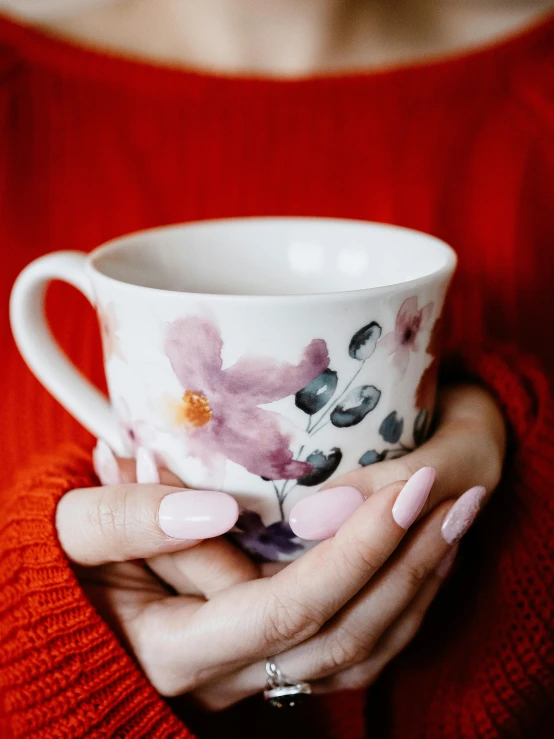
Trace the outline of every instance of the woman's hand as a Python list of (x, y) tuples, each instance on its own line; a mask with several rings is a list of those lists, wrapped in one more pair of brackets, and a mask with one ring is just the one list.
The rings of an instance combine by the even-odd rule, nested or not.
[[(333, 535), (341, 525), (366, 498), (380, 488), (394, 481), (406, 479), (423, 467), (433, 467), (436, 471), (436, 482), (420, 516), (424, 515), (442, 501), (460, 496), (464, 490), (477, 485), (484, 486), (490, 496), (500, 480), (506, 448), (506, 432), (504, 419), (494, 399), (485, 389), (472, 385), (450, 387), (439, 393), (436, 429), (430, 439), (416, 450), (402, 457), (359, 468), (324, 486), (325, 494), (317, 493), (303, 500), (291, 511), (290, 523), (296, 534), (308, 540), (321, 540)], [(355, 496), (353, 489), (360, 491), (361, 495)]]
[[(417, 518), (421, 521), (355, 597), (341, 608), (313, 637), (280, 655), (278, 662), (283, 672), (302, 679), (312, 680), (315, 692), (362, 688), (372, 683), (383, 669), (412, 639), (453, 562), (458, 541), (500, 479), (506, 444), (505, 424), (498, 406), (487, 391), (475, 386), (460, 386), (444, 390), (439, 397), (436, 432), (417, 450), (401, 458), (380, 463), (351, 472), (297, 505), (291, 513), (291, 524), (298, 534), (309, 539), (344, 538), (356, 517), (364, 510), (371, 516), (369, 505), (373, 499), (398, 485), (395, 480), (410, 479), (409, 485), (419, 485), (421, 497)], [(209, 706), (215, 695), (219, 701), (232, 701), (261, 689), (263, 665), (256, 665), (197, 691)], [(400, 496), (393, 510), (396, 521), (408, 527), (415, 513), (414, 505), (405, 505), (406, 498)], [(436, 562), (445, 540), (453, 547), (433, 572), (429, 566), (432, 561)], [(359, 541), (353, 538), (350, 543), (358, 550)], [(442, 538), (438, 536), (438, 525), (441, 521)], [(425, 491), (432, 485), (430, 493), (424, 501)], [(321, 544), (310, 554), (315, 558)], [(372, 541), (364, 543), (372, 551)], [(186, 555), (182, 566), (187, 570)]]
[[(70, 491), (59, 503), (56, 523), (63, 548), (76, 565), (79, 577), (93, 603), (121, 636), (157, 690), (164, 695), (191, 693), (207, 708), (220, 709), (264, 688), (264, 659), (278, 654), (280, 667), (300, 678), (314, 681), (314, 690), (321, 691), (364, 683), (413, 635), (441, 580), (435, 569), (453, 549), (440, 531), (445, 519), (451, 523), (458, 519), (450, 501), (439, 505), (400, 546), (410, 522), (419, 513), (429, 486), (428, 469), (407, 484), (395, 483), (373, 494), (336, 534), (275, 575), (261, 579), (255, 565), (222, 538), (186, 549), (191, 543), (167, 536), (159, 525), (169, 510), (186, 510), (185, 497), (195, 493), (158, 485), (128, 484)], [(174, 594), (135, 559), (155, 557), (171, 552), (177, 577), (166, 579), (178, 594), (181, 574), (189, 575), (201, 562), (204, 596)], [(199, 560), (197, 553), (211, 544), (222, 549), (222, 562), (235, 554), (241, 561), (222, 572), (209, 572), (210, 551)], [(476, 513), (479, 495), (469, 494)], [(217, 562), (217, 549), (211, 551), (212, 562)], [(393, 518), (401, 511), (402, 526)], [(467, 519), (458, 533), (470, 525)]]
[[(118, 485), (72, 492), (61, 501), (58, 511), (59, 536), (70, 558), (83, 565), (78, 574), (91, 599), (127, 642), (156, 688), (166, 695), (191, 692), (206, 708), (218, 710), (264, 688), (264, 658), (278, 654), (279, 667), (298, 678), (312, 680), (315, 692), (365, 686), (372, 682), (383, 668), (413, 637), (455, 553), (455, 542), (471, 522), (485, 494), (482, 488), (472, 489), (452, 508), (452, 500), (439, 505), (399, 544), (411, 519), (444, 498), (457, 497), (463, 489), (483, 480), (491, 491), (500, 473), (505, 442), (502, 417), (486, 392), (476, 388), (460, 388), (443, 393), (438, 433), (418, 451), (404, 458), (356, 471), (334, 484), (355, 485), (370, 497), (332, 537), (272, 578), (260, 578), (261, 569), (222, 537), (197, 544), (168, 537), (160, 531), (158, 506), (173, 489), (156, 485)], [(428, 499), (424, 500), (432, 476), (427, 468), (415, 476), (393, 511), (392, 505), (403, 484), (397, 482), (380, 489), (387, 475), (407, 476), (427, 462), (435, 464), (440, 475)], [(103, 478), (134, 479), (133, 462), (113, 463), (103, 469)], [(142, 458), (140, 479), (155, 478), (158, 472)], [(341, 491), (329, 490), (307, 500), (341, 499)], [(122, 562), (132, 557), (145, 557), (162, 582), (141, 562)], [(362, 495), (353, 496), (358, 507)]]

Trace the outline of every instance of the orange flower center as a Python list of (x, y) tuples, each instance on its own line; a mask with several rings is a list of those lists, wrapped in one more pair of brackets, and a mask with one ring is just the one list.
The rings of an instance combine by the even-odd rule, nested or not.
[(212, 413), (208, 399), (205, 395), (187, 390), (184, 394), (178, 410), (178, 421), (190, 427), (197, 428), (204, 426), (212, 419)]

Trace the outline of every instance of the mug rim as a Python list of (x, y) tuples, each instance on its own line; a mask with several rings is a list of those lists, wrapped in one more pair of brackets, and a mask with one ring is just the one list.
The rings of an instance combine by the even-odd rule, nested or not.
[[(400, 289), (415, 289), (431, 280), (448, 279), (452, 277), (458, 262), (457, 254), (451, 246), (440, 238), (419, 230), (387, 223), (357, 219), (300, 216), (250, 216), (199, 220), (172, 224), (137, 230), (113, 238), (96, 247), (86, 255), (86, 270), (93, 273), (96, 279), (129, 291), (162, 295), (189, 296), (204, 300), (242, 302), (274, 302), (281, 303), (355, 300), (369, 295), (376, 296), (396, 291)], [(108, 253), (124, 246), (138, 236), (151, 235), (197, 227), (206, 227), (229, 224), (237, 225), (269, 222), (291, 223), (310, 223), (365, 226), (421, 236), (439, 246), (445, 254), (446, 260), (441, 267), (424, 275), (408, 280), (382, 285), (351, 290), (331, 291), (316, 293), (262, 294), (209, 293), (146, 286), (127, 282), (111, 276), (100, 270), (95, 261)]]

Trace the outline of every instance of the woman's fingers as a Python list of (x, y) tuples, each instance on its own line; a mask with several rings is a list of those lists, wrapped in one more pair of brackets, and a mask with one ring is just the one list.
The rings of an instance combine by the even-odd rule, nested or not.
[[(449, 541), (459, 538), (470, 522), (468, 515), (457, 515), (454, 509), (464, 507), (463, 497), (454, 506), (446, 504), (421, 523), (405, 550), (386, 564), (387, 577), (379, 571), (395, 551), (405, 532), (393, 518), (393, 507), (398, 500), (402, 483), (385, 487), (369, 498), (342, 527), (336, 536), (323, 542), (273, 577), (252, 580), (224, 589), (205, 602), (186, 596), (173, 597), (146, 607), (126, 625), (129, 639), (151, 682), (163, 695), (174, 695), (195, 690), (203, 685), (225, 677), (226, 685), (236, 684), (236, 672), (242, 681), (231, 703), (263, 687), (263, 665), (268, 656), (278, 655), (279, 664), (295, 676), (316, 679), (347, 668), (367, 658), (369, 653), (365, 638), (374, 647), (386, 628), (402, 611), (450, 546), (440, 532), (448, 521)], [(402, 502), (405, 526), (415, 517), (424, 501), (420, 488), (413, 485), (402, 488), (406, 493)], [(408, 498), (412, 500), (411, 516), (407, 517)], [(336, 626), (334, 642), (330, 630)], [(373, 593), (371, 579), (377, 584)]]
[[(198, 543), (195, 539), (185, 543), (179, 547), (179, 551), (167, 552), (146, 558), (146, 564), (158, 577), (180, 594), (197, 595), (209, 598), (224, 588), (259, 577), (261, 573), (259, 567), (248, 557), (229, 541), (218, 536)], [(136, 459), (126, 458), (116, 458), (108, 445), (103, 440), (99, 440), (93, 452), (93, 461), (96, 473), (103, 484), (109, 486), (136, 482), (149, 486), (161, 484), (176, 487), (182, 487), (180, 480), (169, 471), (159, 466), (154, 455), (144, 447), (139, 447), (136, 454)]]
[(161, 555), (147, 560), (148, 566), (165, 582), (181, 594), (200, 595), (208, 600), (221, 591), (232, 586), (261, 577), (260, 567), (227, 539), (220, 537), (200, 542), (197, 546), (181, 551)]
[[(315, 693), (325, 693), (335, 690), (356, 689), (371, 684), (381, 671), (414, 638), (426, 612), (451, 568), (457, 551), (457, 545), (449, 547), (439, 534), (442, 522), (449, 519), (443, 515), (447, 506), (442, 506), (443, 510), (435, 512), (433, 522), (426, 520), (419, 525), (412, 539), (404, 545), (400, 554), (368, 583), (353, 602), (340, 611), (334, 619), (312, 639), (279, 656), (276, 661), (284, 674), (311, 681)], [(266, 681), (264, 660), (203, 686), (195, 692), (196, 699), (208, 710), (221, 710), (262, 690)]]
[(159, 485), (137, 484), (122, 484), (102, 487), (73, 490), (61, 499), (56, 512), (56, 525), (61, 544), (69, 558), (76, 563), (89, 566), (155, 556), (164, 553), (178, 551), (196, 544), (198, 540), (222, 535), (233, 527), (238, 517), (238, 505), (232, 496), (217, 492), (185, 490)]
[[(443, 390), (439, 396), (437, 414), (438, 425), (433, 435), (421, 447), (399, 459), (366, 468), (357, 472), (367, 471), (370, 487), (380, 484), (381, 475), (386, 479), (396, 466), (411, 474), (424, 465), (433, 466), (437, 472), (437, 478), (432, 493), (423, 510), (423, 515), (441, 501), (458, 497), (466, 490), (477, 485), (485, 487), (490, 495), (500, 480), (504, 458), (506, 439), (505, 423), (500, 410), (491, 395), (484, 389), (477, 386), (458, 386)], [(393, 468), (387, 472), (388, 465)]]
[(383, 634), (376, 644), (369, 657), (362, 662), (323, 679), (314, 681), (312, 685), (313, 693), (317, 694), (347, 690), (354, 690), (366, 688), (374, 682), (386, 666), (405, 649), (416, 635), (427, 612), (454, 563), (457, 547), (454, 547), (424, 583), (407, 607)]
[[(195, 546), (176, 552), (166, 553), (147, 559), (146, 564), (158, 577), (180, 594), (198, 595), (208, 599), (225, 588), (260, 577), (260, 569), (247, 555), (226, 539), (219, 536), (213, 539), (206, 539)], [(162, 481), (168, 485), (167, 480), (174, 476), (166, 470), (158, 468), (155, 458), (147, 449), (142, 447), (137, 450), (136, 465), (136, 480), (140, 483), (154, 483)]]
[[(360, 663), (342, 670), (330, 676), (310, 681), (313, 694), (322, 694), (344, 690), (355, 690), (365, 688), (372, 684), (386, 666), (409, 644), (416, 634), (426, 613), (442, 584), (444, 577), (433, 572), (422, 586), (412, 601), (405, 610), (383, 635), (368, 658)], [(265, 662), (260, 662), (244, 669), (200, 687), (194, 693), (195, 700), (206, 710), (219, 711), (264, 690), (266, 679)], [(300, 680), (309, 679), (307, 674), (299, 666), (296, 673), (291, 671), (295, 668), (290, 665), (286, 666), (284, 653), (276, 660), (283, 674)]]
[[(163, 627), (159, 625), (160, 606), (147, 610), (133, 621), (130, 627), (135, 632), (135, 641), (145, 644), (151, 657), (144, 662), (150, 665), (154, 656), (159, 661), (165, 649), (165, 663), (170, 664), (175, 661), (175, 655), (182, 655), (181, 685), (172, 672), (172, 680), (167, 681), (167, 671), (160, 669), (148, 675), (159, 691), (184, 692), (217, 677), (291, 648), (316, 634), (327, 621), (364, 587), (395, 550), (406, 531), (393, 519), (392, 508), (404, 485), (397, 483), (381, 489), (363, 504), (333, 538), (323, 542), (274, 576), (242, 583), (222, 591), (193, 612), (188, 610), (187, 627), (183, 628), (183, 605), (179, 597), (168, 599), (164, 605)], [(403, 505), (407, 505), (406, 495), (413, 500), (413, 519), (423, 503), (421, 489), (407, 486)], [(145, 642), (140, 635), (148, 636)]]
[[(332, 536), (342, 521), (342, 516), (350, 515), (357, 502), (342, 507), (341, 491), (344, 486), (357, 488), (365, 499), (383, 486), (399, 479), (407, 479), (422, 467), (433, 467), (436, 471), (436, 480), (431, 493), (420, 514), (422, 516), (442, 501), (459, 497), (463, 491), (475, 486), (483, 486), (490, 495), (500, 479), (505, 447), (505, 431), (503, 418), (492, 397), (482, 388), (470, 386), (463, 386), (443, 391), (440, 398), (437, 429), (431, 438), (416, 450), (400, 458), (388, 460), (352, 471), (328, 485), (326, 489), (303, 500), (292, 509), (290, 519), (291, 528), (300, 538), (317, 539)], [(327, 496), (327, 517), (319, 497)], [(336, 496), (335, 505), (331, 499)]]
[(124, 483), (140, 482), (145, 483), (158, 483), (178, 487), (185, 487), (178, 477), (165, 468), (157, 466), (155, 458), (146, 448), (140, 447), (137, 451), (137, 459), (129, 458), (116, 458), (109, 446), (104, 440), (99, 439), (92, 453), (93, 467), (102, 485), (114, 485)]
[[(402, 547), (357, 595), (313, 638), (282, 655), (279, 664), (284, 673), (299, 674), (307, 680), (320, 679), (368, 659), (385, 631), (406, 609), (452, 547), (443, 536), (442, 525), (451, 519), (452, 503), (445, 503), (440, 505), (421, 522)], [(469, 495), (473, 504), (475, 495), (470, 490)], [(463, 496), (457, 503), (464, 503)]]

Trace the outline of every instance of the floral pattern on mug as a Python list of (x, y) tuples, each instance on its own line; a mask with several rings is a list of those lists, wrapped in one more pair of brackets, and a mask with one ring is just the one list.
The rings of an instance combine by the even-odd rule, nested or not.
[[(344, 455), (339, 446), (317, 448), (310, 440), (330, 424), (339, 430), (359, 425), (380, 403), (382, 391), (369, 382), (364, 369), (381, 344), (391, 353), (403, 379), (412, 352), (419, 351), (418, 340), (420, 332), (427, 326), (434, 305), (431, 301), (419, 309), (416, 296), (404, 300), (398, 312), (393, 331), (383, 337), (381, 324), (372, 320), (354, 333), (344, 345), (352, 370), (343, 377), (330, 367), (326, 341), (314, 338), (304, 349), (300, 362), (295, 365), (267, 357), (243, 356), (232, 366), (223, 369), (223, 340), (218, 326), (210, 317), (194, 315), (177, 319), (168, 325), (164, 349), (173, 371), (183, 390), (181, 397), (171, 397), (169, 426), (187, 439), (187, 454), (200, 460), (209, 472), (221, 475), (219, 484), (224, 485), (224, 467), (228, 459), (272, 485), (279, 509), (280, 520), (265, 523), (259, 513), (244, 509), (231, 537), (258, 560), (269, 561), (293, 558), (306, 545), (295, 537), (286, 521), (285, 501), (296, 487), (318, 487), (337, 472)], [(359, 464), (365, 466), (406, 454), (424, 441), (429, 426), (430, 410), (426, 407), (420, 409), (409, 430), (411, 438), (403, 440), (406, 427), (405, 420), (395, 409), (379, 421), (378, 431), (387, 448), (367, 450), (359, 459)], [(287, 432), (284, 418), (277, 413), (259, 407), (294, 395), (294, 405), (308, 417), (303, 442), (294, 450), (294, 430)], [(429, 340), (428, 350), (435, 345), (434, 329)], [(135, 437), (139, 429), (130, 428), (130, 438)]]
[(106, 363), (114, 356), (116, 356), (125, 362), (125, 358), (120, 345), (118, 332), (120, 328), (118, 318), (116, 312), (114, 303), (110, 301), (105, 308), (99, 305), (97, 307), (97, 311), (102, 339), (102, 344)]
[(432, 360), (428, 367), (424, 370), (420, 378), (416, 392), (415, 402), (416, 408), (431, 410), (434, 406), (439, 364), (439, 354), (442, 341), (442, 322), (440, 316), (435, 322), (430, 334), (428, 345), (426, 350), (427, 354), (431, 356)]
[(440, 349), (442, 333), (442, 324), (440, 316), (435, 322), (430, 334), (426, 352), (431, 358), (431, 362), (422, 373), (416, 390), (415, 401), (415, 406), (418, 411), (413, 425), (412, 432), (413, 443), (403, 443), (401, 440), (404, 433), (404, 419), (398, 415), (397, 411), (390, 412), (380, 425), (379, 432), (384, 441), (392, 445), (392, 447), (380, 450), (370, 449), (360, 457), (359, 462), (360, 466), (368, 466), (388, 459), (392, 459), (414, 450), (418, 446), (422, 444), (428, 436), (435, 400), (439, 361), (438, 358)]
[(315, 338), (304, 350), (301, 361), (295, 365), (264, 357), (243, 356), (232, 366), (224, 369), (222, 358), (223, 341), (218, 326), (207, 317), (191, 316), (175, 320), (168, 326), (164, 350), (172, 368), (184, 391), (180, 400), (173, 402), (173, 424), (186, 434), (191, 455), (198, 458), (210, 469), (228, 459), (242, 466), (251, 473), (269, 480), (285, 480), (296, 479), (310, 473), (313, 467), (308, 462), (295, 460), (290, 445), (293, 437), (282, 430), (281, 416), (273, 412), (259, 407), (295, 394), (316, 378), (328, 367), (329, 358), (325, 341)]
[(154, 428), (145, 421), (141, 419), (133, 418), (127, 402), (123, 398), (119, 397), (113, 400), (114, 412), (127, 446), (134, 456), (139, 447), (143, 447), (150, 448), (151, 444), (155, 439), (156, 434)]
[(419, 310), (417, 297), (413, 296), (403, 302), (397, 314), (394, 331), (387, 334), (381, 339), (381, 346), (388, 350), (389, 354), (393, 356), (393, 361), (401, 376), (405, 375), (409, 362), (411, 353), (419, 351), (418, 340), (419, 333), (426, 328), (432, 314), (434, 303), (429, 302)]
[(353, 333), (348, 345), (348, 356), (355, 361), (352, 365), (352, 372), (341, 385), (337, 372), (328, 368), (295, 395), (295, 405), (308, 416), (306, 430), (307, 440), (300, 447), (294, 459), (303, 459), (312, 466), (312, 470), (299, 478), (292, 485), (286, 480), (280, 484), (273, 483), (282, 521), (285, 521), (284, 504), (286, 499), (297, 486), (306, 487), (320, 486), (336, 473), (342, 461), (343, 454), (340, 448), (336, 446), (326, 451), (313, 447), (308, 441), (330, 424), (336, 428), (344, 429), (360, 424), (377, 406), (381, 397), (381, 391), (373, 385), (355, 385), (367, 362), (373, 356), (382, 332), (381, 325), (374, 320)]
[(234, 531), (229, 535), (242, 547), (248, 551), (255, 560), (262, 561), (277, 561), (284, 557), (289, 557), (302, 550), (304, 546), (292, 531), (288, 523), (282, 520), (278, 521), (266, 526), (258, 513), (248, 510), (243, 510), (240, 515)]
[(384, 418), (379, 427), (379, 434), (383, 440), (393, 446), (379, 451), (374, 449), (366, 451), (360, 458), (358, 464), (363, 467), (378, 463), (388, 459), (394, 459), (412, 451), (425, 441), (429, 427), (430, 415), (427, 409), (421, 409), (415, 418), (412, 430), (413, 443), (405, 443), (401, 441), (405, 428), (404, 418), (399, 416), (397, 411), (393, 411)]

